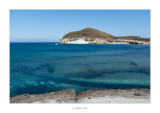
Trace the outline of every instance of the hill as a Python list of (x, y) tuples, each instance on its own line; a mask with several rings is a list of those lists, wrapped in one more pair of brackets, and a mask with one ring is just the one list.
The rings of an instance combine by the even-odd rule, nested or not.
[(137, 44), (148, 43), (146, 44), (150, 43), (150, 38), (142, 38), (138, 36), (115, 36), (108, 33), (103, 32), (99, 30), (91, 28), (87, 28), (83, 29), (79, 31), (70, 32), (65, 35), (60, 41), (60, 43), (68, 44), (66, 43), (75, 44), (79, 43), (86, 44), (88, 43), (93, 44), (106, 44), (113, 43), (132, 44)]
[(68, 37), (71, 38), (79, 37), (94, 38), (114, 38), (116, 37), (112, 35), (98, 30), (97, 29), (89, 28), (85, 28), (85, 29), (78, 31), (70, 32), (63, 37), (64, 38)]

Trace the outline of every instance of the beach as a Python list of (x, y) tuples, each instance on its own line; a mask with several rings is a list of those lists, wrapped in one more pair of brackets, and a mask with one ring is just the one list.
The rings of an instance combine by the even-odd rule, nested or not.
[(75, 90), (73, 89), (68, 89), (62, 90), (55, 92), (40, 94), (25, 94), (14, 96), (10, 98), (10, 103), (30, 103), (34, 104), (39, 103), (46, 103), (61, 104), (59, 103), (70, 104), (72, 103), (77, 104), (84, 103), (88, 104), (97, 103), (95, 104), (102, 103), (117, 103), (115, 104), (122, 103), (150, 103), (150, 89), (145, 89), (146, 88), (142, 89), (105, 89), (89, 90), (76, 94)]

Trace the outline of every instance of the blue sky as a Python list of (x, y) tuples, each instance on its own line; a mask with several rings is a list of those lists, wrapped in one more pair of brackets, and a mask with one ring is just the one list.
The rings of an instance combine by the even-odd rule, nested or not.
[(90, 28), (94, 28), (113, 35), (118, 36), (140, 36), (143, 38), (150, 38), (150, 10), (11, 10), (10, 13), (10, 41), (13, 42), (53, 42), (57, 41), (63, 37), (66, 33), (83, 29), (88, 27)]

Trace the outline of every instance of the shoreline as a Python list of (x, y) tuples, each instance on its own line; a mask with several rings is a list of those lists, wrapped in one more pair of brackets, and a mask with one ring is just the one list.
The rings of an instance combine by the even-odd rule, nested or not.
[(75, 90), (73, 89), (68, 89), (62, 90), (55, 92), (40, 94), (25, 94), (19, 95), (12, 97), (10, 97), (10, 103), (55, 103), (55, 104), (59, 103), (63, 103), (67, 104), (72, 103), (70, 104), (77, 103), (150, 103), (150, 89), (146, 89), (144, 88), (142, 89), (99, 89), (83, 91), (83, 92), (76, 94)]
[(144, 42), (142, 43), (61, 43), (60, 41), (56, 43), (59, 44), (74, 44), (81, 45), (85, 44), (85, 45), (89, 44), (98, 45), (104, 45), (102, 44), (109, 45), (113, 45), (111, 44), (116, 45), (151, 45), (149, 41), (149, 43)]
[[(120, 44), (116, 43), (110, 43), (108, 44), (104, 44), (107, 45), (151, 45), (149, 44), (122, 44), (118, 43)], [(67, 45), (71, 45), (69, 44), (74, 45), (74, 43), (73, 43), (64, 43)], [(76, 44), (75, 42), (75, 45), (90, 45), (88, 44)], [(102, 44), (91, 44), (94, 45), (104, 45)], [(59, 44), (65, 44), (63, 43), (56, 43)]]

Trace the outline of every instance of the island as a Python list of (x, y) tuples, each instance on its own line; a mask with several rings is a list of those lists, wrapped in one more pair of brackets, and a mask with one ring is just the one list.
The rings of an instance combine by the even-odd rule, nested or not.
[(150, 38), (142, 38), (139, 36), (114, 36), (110, 34), (106, 33), (96, 29), (90, 28), (86, 28), (84, 29), (83, 29), (79, 31), (70, 32), (65, 35), (62, 39), (60, 39), (59, 43), (62, 44), (135, 44), (150, 45)]

